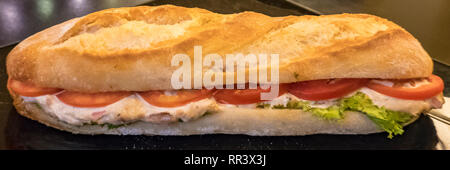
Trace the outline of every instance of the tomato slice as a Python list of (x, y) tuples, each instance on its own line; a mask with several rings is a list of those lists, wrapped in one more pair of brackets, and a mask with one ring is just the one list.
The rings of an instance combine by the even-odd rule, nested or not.
[(338, 98), (348, 94), (366, 85), (370, 81), (367, 79), (329, 79), (325, 80), (318, 80), (299, 82), (289, 84), (289, 92), (299, 98), (307, 100), (316, 101), (330, 99), (334, 98)]
[[(217, 102), (224, 104), (250, 104), (257, 103), (262, 101), (260, 95), (263, 91), (265, 93), (270, 91), (271, 89), (270, 88), (266, 89), (261, 89), (258, 85), (257, 89), (227, 89), (219, 90), (214, 94), (214, 98), (215, 98)], [(287, 84), (280, 84), (279, 89), (279, 96), (282, 95), (287, 92)]]
[(109, 105), (118, 101), (132, 94), (131, 92), (112, 92), (92, 93), (88, 93), (74, 92), (66, 91), (56, 95), (58, 99), (64, 103), (72, 106), (79, 107), (100, 107)]
[(10, 78), (9, 80), (8, 78), (8, 83), (7, 85), (10, 89), (16, 93), (17, 93), (22, 96), (33, 97), (49, 94), (54, 94), (58, 92), (62, 91), (62, 89), (56, 88), (51, 88), (39, 87), (34, 85), (30, 83), (21, 82), (21, 81), (14, 80)]
[(197, 101), (203, 99), (211, 97), (214, 91), (215, 90), (211, 90), (203, 89), (201, 90), (181, 90), (173, 91), (174, 94), (165, 94), (164, 91), (155, 90), (155, 91), (140, 92), (139, 95), (146, 101), (150, 104), (153, 105), (161, 107), (175, 107), (185, 105), (191, 102)]
[[(428, 79), (427, 77), (429, 83), (423, 84), (417, 87), (410, 87), (396, 86), (394, 85), (393, 87), (387, 86), (372, 81), (366, 86), (369, 88), (385, 95), (393, 97), (402, 99), (417, 100), (422, 100), (430, 98), (435, 96), (442, 92), (444, 89), (444, 84), (443, 80), (439, 77), (435, 75), (431, 75)], [(405, 83), (405, 81), (403, 80), (389, 80), (394, 82), (394, 84), (401, 83)]]

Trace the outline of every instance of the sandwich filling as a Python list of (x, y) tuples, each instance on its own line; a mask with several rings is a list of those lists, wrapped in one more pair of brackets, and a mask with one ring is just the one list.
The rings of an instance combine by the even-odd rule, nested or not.
[[(261, 109), (295, 109), (310, 113), (327, 121), (334, 121), (345, 118), (345, 111), (358, 111), (364, 114), (382, 129), (388, 132), (390, 137), (403, 133), (402, 125), (406, 124), (425, 111), (435, 108), (440, 108), (444, 102), (442, 94), (443, 82), (438, 76), (433, 76), (427, 79), (414, 79), (400, 82), (396, 80), (367, 80), (349, 83), (345, 90), (332, 91), (326, 86), (342, 86), (341, 80), (322, 80), (307, 82), (292, 83), (285, 85), (281, 85), (280, 96), (270, 101), (259, 101), (249, 96), (251, 89), (237, 90), (191, 90), (198, 92), (168, 91), (157, 91), (133, 93), (129, 92), (118, 95), (107, 95), (110, 100), (102, 100), (105, 94), (96, 94), (97, 98), (75, 95), (64, 90), (52, 91), (47, 94), (38, 93), (32, 94), (32, 90), (25, 91), (25, 85), (13, 80), (9, 81), (8, 86), (11, 90), (19, 94), (25, 103), (32, 103), (40, 109), (64, 122), (74, 125), (107, 125), (112, 128), (138, 121), (142, 121), (154, 123), (170, 123), (191, 121), (200, 118), (208, 113), (213, 114), (219, 112), (226, 107)], [(431, 88), (431, 84), (438, 84), (437, 88)], [(402, 90), (409, 90), (409, 93), (401, 94)], [(320, 85), (324, 89), (317, 89)], [(18, 90), (19, 85), (23, 90)], [(412, 91), (417, 91), (415, 95)]]

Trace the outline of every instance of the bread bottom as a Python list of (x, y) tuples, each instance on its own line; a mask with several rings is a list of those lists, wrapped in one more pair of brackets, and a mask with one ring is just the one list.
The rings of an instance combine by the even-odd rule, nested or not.
[[(324, 120), (308, 112), (304, 112), (300, 110), (291, 110), (285, 109), (281, 110), (271, 109), (226, 108), (223, 108), (220, 112), (208, 114), (198, 119), (187, 122), (180, 122), (164, 124), (158, 124), (143, 122), (138, 122), (112, 129), (106, 126), (92, 125), (77, 126), (66, 123), (47, 113), (34, 104), (23, 102), (22, 98), (17, 95), (12, 93), (14, 100), (14, 104), (17, 110), (21, 115), (40, 122), (48, 126), (76, 134), (91, 134), (134, 135), (184, 135), (207, 134), (243, 134), (255, 136), (287, 136), (300, 135), (323, 134), (367, 134), (371, 133), (382, 132), (372, 121), (363, 114), (358, 112), (346, 112), (344, 119), (337, 121)], [(414, 122), (417, 118), (407, 124)]]

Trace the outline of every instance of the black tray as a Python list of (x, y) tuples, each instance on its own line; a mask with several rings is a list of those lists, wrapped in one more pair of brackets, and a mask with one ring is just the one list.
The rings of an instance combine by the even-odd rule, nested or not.
[[(1, 85), (0, 98), (0, 148), (11, 149), (268, 149), (390, 149), (434, 149), (441, 141), (436, 133), (435, 120), (427, 116), (423, 116), (411, 125), (405, 128), (406, 131), (404, 135), (388, 139), (386, 133), (382, 133), (367, 135), (320, 135), (273, 137), (257, 137), (242, 135), (205, 135), (183, 136), (120, 136), (100, 135), (96, 136), (84, 135), (75, 135), (54, 129), (20, 116), (12, 105), (11, 100), (5, 86), (7, 78), (4, 59), (13, 46), (9, 46), (0, 49), (0, 56), (3, 57), (0, 64), (1, 69), (0, 76)], [(222, 13), (232, 13), (244, 11), (254, 11), (273, 16), (296, 15), (315, 15), (315, 13), (296, 6), (283, 1), (265, 1), (250, 0), (246, 1), (232, 0), (202, 0), (185, 2), (181, 1), (169, 2), (176, 5), (191, 7), (199, 7)], [(449, 67), (436, 62), (435, 67), (437, 73), (448, 82)], [(157, 1), (145, 5), (157, 5), (169, 3), (168, 1)]]

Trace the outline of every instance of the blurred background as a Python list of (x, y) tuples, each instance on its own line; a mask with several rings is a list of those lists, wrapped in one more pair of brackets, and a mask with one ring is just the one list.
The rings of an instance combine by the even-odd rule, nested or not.
[[(181, 1), (177, 0), (173, 1), (157, 0), (0, 0), (0, 47), (2, 47), (16, 43), (33, 34), (48, 27), (69, 19), (107, 8), (143, 5), (157, 5), (170, 3), (185, 6), (199, 6), (199, 4), (208, 4), (208, 6), (215, 6), (216, 12), (227, 11), (220, 9), (231, 8), (226, 5), (233, 5), (233, 8), (240, 8), (240, 3), (257, 5), (264, 4), (269, 4), (272, 6), (281, 6), (286, 9), (295, 8), (302, 8), (308, 11), (306, 14), (317, 14), (354, 13), (365, 13), (374, 14), (391, 20), (402, 26), (414, 35), (422, 43), (424, 47), (435, 60), (450, 66), (450, 0), (337, 0), (205, 0)], [(238, 10), (253, 10), (252, 8)], [(287, 12), (286, 15), (293, 13)]]

